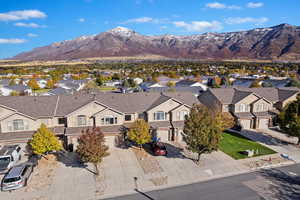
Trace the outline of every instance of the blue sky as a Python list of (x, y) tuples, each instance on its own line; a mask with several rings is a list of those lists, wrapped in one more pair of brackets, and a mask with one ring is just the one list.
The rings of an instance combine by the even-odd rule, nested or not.
[(246, 0), (221, 0), (217, 1), (201, 0), (0, 0), (0, 58), (7, 58), (21, 52), (30, 50), (35, 47), (47, 45), (57, 41), (67, 40), (81, 36), (95, 34), (120, 26), (126, 27), (147, 35), (174, 34), (180, 35), (195, 34), (207, 32), (224, 32), (245, 30), (258, 27), (266, 27), (284, 23), (299, 25), (300, 13), (300, 5), (298, 0), (285, 0), (284, 2), (279, 0), (260, 0), (256, 1)]

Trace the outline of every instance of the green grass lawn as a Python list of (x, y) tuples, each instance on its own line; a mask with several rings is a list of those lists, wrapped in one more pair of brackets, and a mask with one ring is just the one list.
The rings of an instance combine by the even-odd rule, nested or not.
[(250, 150), (255, 150), (255, 153), (258, 149), (258, 153), (253, 156), (258, 156), (272, 154), (276, 153), (276, 152), (258, 143), (248, 139), (236, 133), (231, 133), (225, 132), (222, 134), (222, 138), (220, 144), (220, 150), (227, 154), (235, 159), (240, 159), (247, 158), (247, 156), (240, 153), (241, 151)]
[(98, 90), (103, 91), (113, 91), (117, 89), (115, 87), (103, 86), (98, 88), (100, 89)]

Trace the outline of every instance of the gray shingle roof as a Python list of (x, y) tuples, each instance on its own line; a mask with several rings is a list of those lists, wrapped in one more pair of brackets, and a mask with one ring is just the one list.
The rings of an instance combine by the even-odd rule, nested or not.
[(39, 97), (31, 96), (1, 96), (0, 99), (0, 105), (2, 105), (13, 109), (18, 111), (19, 112), (32, 117), (34, 118), (50, 116), (53, 116), (54, 114), (58, 96), (37, 96)]
[(224, 104), (233, 104), (238, 102), (239, 101), (252, 93), (259, 96), (260, 97), (262, 97), (271, 102), (274, 103), (285, 100), (295, 94), (299, 93), (300, 90), (295, 88), (247, 88), (239, 87), (237, 88), (223, 88), (209, 89), (209, 90), (218, 100)]

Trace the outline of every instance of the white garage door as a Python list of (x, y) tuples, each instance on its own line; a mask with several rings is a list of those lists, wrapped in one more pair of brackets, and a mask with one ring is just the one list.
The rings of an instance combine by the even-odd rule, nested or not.
[(268, 129), (269, 125), (269, 119), (260, 119), (259, 122), (259, 129)]
[(242, 119), (244, 120), (240, 120), (240, 124), (243, 129), (250, 129), (251, 127), (251, 120), (250, 120)]

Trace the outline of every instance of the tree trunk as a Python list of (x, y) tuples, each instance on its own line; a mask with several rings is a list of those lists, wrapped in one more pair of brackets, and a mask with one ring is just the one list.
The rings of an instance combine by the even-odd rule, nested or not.
[(201, 155), (199, 152), (198, 155), (197, 162), (199, 163)]
[(94, 163), (95, 171), (95, 175), (99, 176), (97, 175), (99, 175), (98, 163)]
[(300, 145), (300, 136), (298, 139), (297, 145)]

